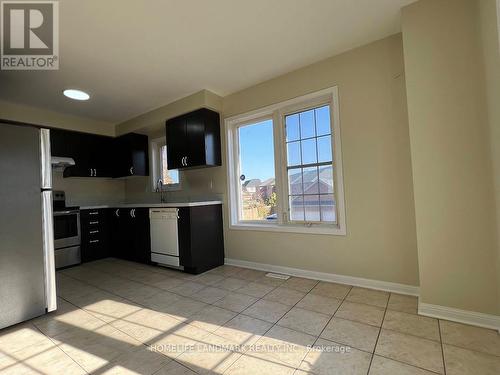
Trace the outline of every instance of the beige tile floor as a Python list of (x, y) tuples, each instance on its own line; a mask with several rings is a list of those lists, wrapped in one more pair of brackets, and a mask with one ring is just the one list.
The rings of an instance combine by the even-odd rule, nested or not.
[(0, 331), (0, 374), (155, 374), (159, 375), (190, 374), (292, 374), (299, 375), (314, 374), (427, 375), (438, 374), (461, 375), (500, 375), (500, 336), (494, 331), (418, 316), (416, 298), (372, 290), (293, 277), (286, 281), (267, 278), (264, 272), (228, 266), (223, 266), (199, 276), (109, 258), (58, 272), (59, 308), (57, 312)]

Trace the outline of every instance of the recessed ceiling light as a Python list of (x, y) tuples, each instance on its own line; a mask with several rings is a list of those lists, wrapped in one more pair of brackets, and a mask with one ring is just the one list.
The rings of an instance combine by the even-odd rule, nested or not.
[(67, 89), (63, 91), (63, 94), (67, 97), (76, 100), (84, 101), (89, 99), (91, 97), (85, 92), (80, 90), (72, 89)]

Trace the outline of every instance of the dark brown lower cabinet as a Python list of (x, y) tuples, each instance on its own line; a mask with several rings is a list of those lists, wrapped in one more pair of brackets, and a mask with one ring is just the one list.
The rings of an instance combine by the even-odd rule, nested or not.
[(201, 273), (224, 264), (224, 249), (222, 213), (222, 205), (212, 205), (192, 207), (184, 207), (179, 209), (178, 237), (179, 239), (180, 264), (184, 267), (185, 272), (196, 274)]
[[(87, 262), (111, 256), (122, 259), (151, 265), (151, 249), (149, 208), (116, 208), (81, 211), (82, 247), (82, 262)], [(223, 237), (222, 204), (179, 208), (178, 231), (179, 251), (180, 263), (185, 272), (196, 274), (201, 273), (224, 264), (224, 244)]]
[(92, 210), (81, 210), (80, 214), (81, 230), (81, 254), (82, 262), (87, 262), (102, 259), (110, 256), (110, 230), (109, 209), (94, 209)]
[(116, 208), (112, 210), (112, 226), (111, 237), (112, 241), (111, 252), (114, 257), (142, 263), (150, 263), (150, 254), (151, 250), (149, 216), (149, 208)]

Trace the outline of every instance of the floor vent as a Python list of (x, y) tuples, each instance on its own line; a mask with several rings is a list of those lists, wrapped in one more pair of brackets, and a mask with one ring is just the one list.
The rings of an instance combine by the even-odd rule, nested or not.
[(287, 280), (291, 277), (290, 276), (281, 274), (272, 273), (268, 273), (264, 276), (278, 279)]

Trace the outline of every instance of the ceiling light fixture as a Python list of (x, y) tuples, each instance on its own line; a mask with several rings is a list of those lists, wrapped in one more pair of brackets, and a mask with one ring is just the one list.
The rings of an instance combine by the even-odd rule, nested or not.
[(88, 100), (90, 97), (90, 95), (83, 91), (75, 89), (67, 89), (63, 91), (63, 94), (67, 97), (75, 100), (84, 101)]

